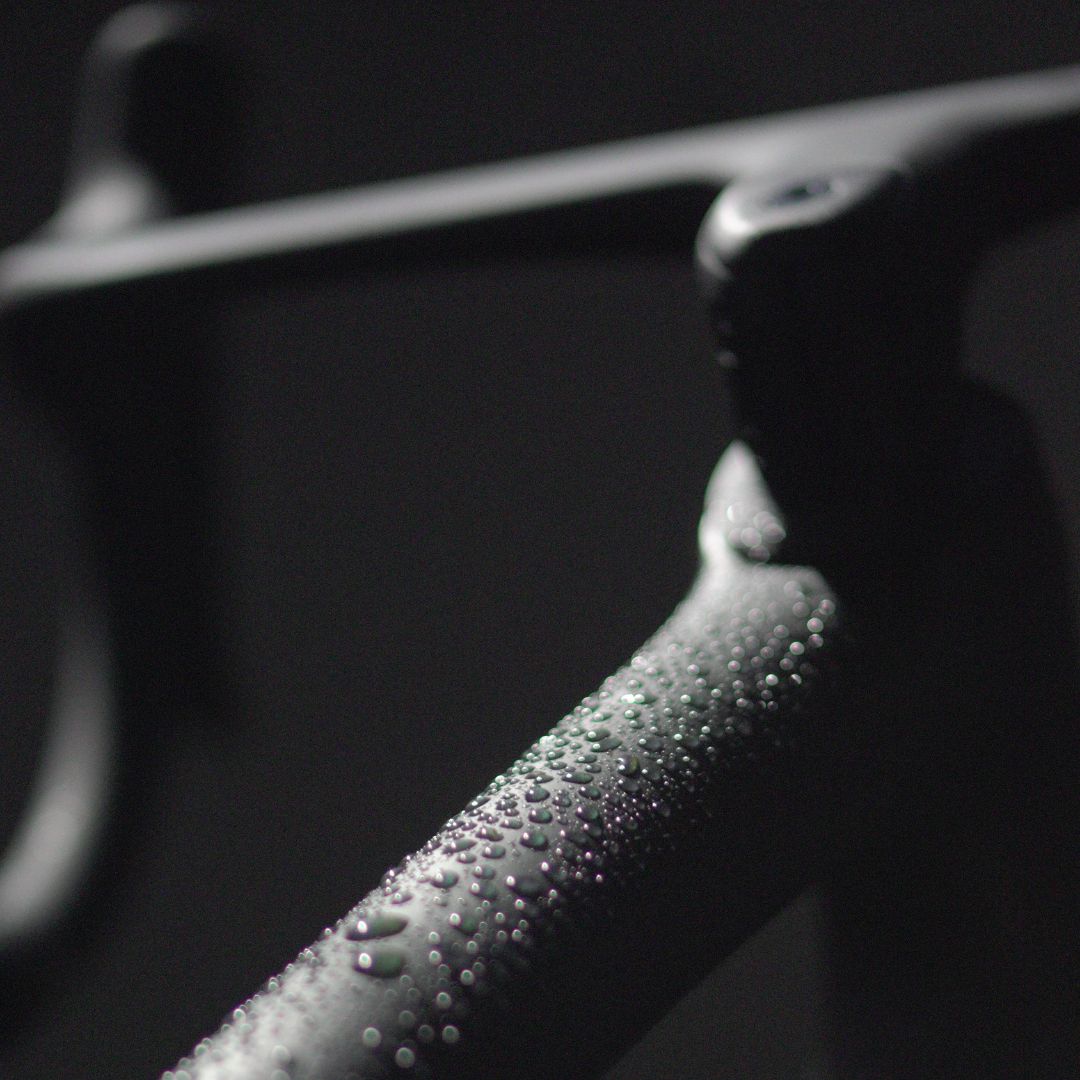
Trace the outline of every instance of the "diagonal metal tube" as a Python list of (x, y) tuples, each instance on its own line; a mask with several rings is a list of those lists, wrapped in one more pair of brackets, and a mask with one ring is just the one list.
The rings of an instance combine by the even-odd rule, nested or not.
[(889, 164), (914, 160), (986, 134), (1007, 132), (1075, 117), (1080, 108), (1080, 68), (1069, 67), (1047, 72), (1015, 76), (807, 110), (499, 164), (486, 165), (366, 187), (187, 216), (89, 240), (43, 236), (10, 249), (0, 257), (0, 309), (16, 307), (36, 298), (219, 266), (227, 266), (454, 227), (484, 224), (542, 210), (594, 203), (647, 192), (703, 187), (715, 193), (731, 180), (790, 170)]

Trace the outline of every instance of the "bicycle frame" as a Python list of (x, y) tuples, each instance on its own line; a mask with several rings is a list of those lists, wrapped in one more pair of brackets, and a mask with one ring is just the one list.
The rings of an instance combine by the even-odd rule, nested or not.
[[(61, 728), (21, 843), (0, 870), (0, 944), (19, 961), (47, 942), (81, 885), (111, 809), (111, 740), (132, 734), (114, 718), (160, 706), (142, 673), (167, 641), (177, 669), (161, 684), (197, 686), (208, 707), (223, 693), (206, 595), (208, 546), (189, 522), (210, 520), (212, 431), (192, 437), (191, 418), (213, 413), (197, 372), (176, 373), (146, 349), (145, 325), (187, 336), (200, 284), (250, 272), (290, 274), (298, 261), (343, 253), (467, 257), (469, 246), (574, 241), (685, 244), (703, 216), (696, 254), (744, 431), (716, 468), (700, 529), (702, 572), (687, 599), (632, 660), (535, 745), (175, 1070), (169, 1080), (335, 1080), (349, 1076), (533, 1076), (601, 1070), (627, 1048), (642, 1014), (656, 1016), (809, 881), (837, 863), (927, 865), (927, 834), (951, 844), (960, 810), (982, 830), (1000, 797), (1016, 810), (1036, 781), (1056, 812), (1068, 804), (1075, 647), (1063, 541), (1025, 420), (1009, 403), (968, 381), (958, 369), (963, 290), (978, 254), (1005, 234), (1080, 203), (1080, 67), (843, 105), (260, 206), (165, 214), (163, 206), (199, 206), (179, 163), (144, 160), (131, 131), (134, 62), (191, 41), (189, 24), (169, 9), (140, 9), (108, 31), (98, 49), (68, 198), (46, 230), (0, 257), (0, 307), (20, 381), (72, 432), (89, 465), (94, 569), (74, 593), (84, 664), (76, 726)], [(998, 686), (995, 625), (1004, 618), (1020, 629), (1013, 647), (1030, 663), (1052, 648), (1067, 668), (1041, 704), (1042, 726), (1018, 754), (1002, 749), (1016, 697)], [(42, 867), (40, 824), (74, 783), (81, 794), (59, 858)], [(160, 549), (171, 560), (151, 597), (135, 583), (130, 550)], [(996, 1041), (933, 1063), (943, 1077), (1001, 1062)], [(117, 372), (113, 360), (136, 338), (146, 367), (170, 386), (166, 401), (145, 373)], [(1040, 872), (1045, 878), (1069, 845), (1038, 816)], [(627, 954), (645, 978), (633, 999), (611, 991), (627, 978)], [(953, 865), (933, 880), (941, 896), (960, 888)], [(925, 1007), (955, 1007), (919, 983)], [(926, 921), (915, 931), (948, 955)], [(142, 530), (119, 544), (118, 522)], [(1038, 557), (1016, 558), (1035, 534)]]

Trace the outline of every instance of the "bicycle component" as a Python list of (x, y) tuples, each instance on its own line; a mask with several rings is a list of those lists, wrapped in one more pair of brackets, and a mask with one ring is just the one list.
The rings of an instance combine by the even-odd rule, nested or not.
[[(916, 138), (845, 140), (837, 163), (819, 146), (808, 171), (737, 180), (721, 197), (701, 233), (698, 256), (712, 282), (721, 342), (733, 351), (731, 379), (750, 443), (729, 447), (711, 486), (701, 533), (702, 573), (686, 601), (639, 653), (281, 974), (166, 1077), (240, 1080), (393, 1075), (522, 1077), (598, 1073), (681, 991), (811, 878), (841, 857), (880, 851), (911, 863), (907, 829), (954, 805), (934, 795), (953, 770), (965, 774), (957, 793), (980, 789), (965, 773), (998, 760), (970, 744), (1000, 739), (1009, 719), (995, 688), (991, 610), (1016, 619), (1035, 596), (1056, 616), (1044, 627), (1025, 625), (1024, 656), (1049, 648), (1046, 629), (1072, 626), (1059, 584), (1065, 571), (1057, 528), (1025, 425), (1010, 406), (959, 375), (961, 274), (974, 255), (972, 231), (923, 231), (970, 173), (981, 176), (1005, 139), (982, 114), (985, 139), (973, 142), (965, 126)], [(1027, 530), (1037, 520), (1049, 557), (1027, 572), (1014, 567), (1017, 537), (1000, 523), (1021, 516)], [(937, 1075), (970, 1075), (962, 1066), (1002, 1064), (977, 1044)], [(1031, 198), (1044, 213), (1063, 202), (1059, 176)], [(938, 993), (927, 999), (959, 1022), (955, 1002)], [(1006, 219), (984, 203), (992, 238)], [(962, 633), (948, 633), (949, 613), (966, 613)], [(894, 528), (898, 504), (905, 508), (905, 529)], [(1014, 587), (997, 585), (1007, 567)]]
[[(710, 490), (702, 533), (702, 573), (686, 602), (635, 658), (249, 1004), (172, 1076), (327, 1078), (390, 1073), (521, 1077), (603, 1067), (657, 1011), (842, 850), (864, 849), (868, 832), (893, 837), (897, 819), (921, 814), (940, 772), (918, 767), (929, 760), (957, 763), (956, 742), (972, 733), (954, 718), (992, 714), (997, 619), (1022, 616), (1024, 596), (998, 587), (993, 620), (973, 596), (1014, 568), (1015, 535), (989, 525), (1018, 519), (1044, 538), (1055, 534), (1025, 431), (1008, 410), (956, 376), (958, 274), (984, 221), (992, 236), (1073, 199), (1064, 145), (1077, 134), (1080, 76), (1069, 70), (807, 112), (343, 193), (140, 225), (113, 213), (108, 236), (39, 238), (9, 251), (0, 263), (0, 307), (18, 327), (37, 327), (77, 294), (111, 334), (112, 286), (159, 303), (174, 276), (348, 245), (453, 253), (464, 236), (521, 241), (603, 204), (599, 236), (641, 236), (640, 200), (657, 194), (685, 226), (688, 206), (732, 182), (698, 248), (718, 286), (718, 330), (736, 356), (734, 377), (750, 443), (729, 448)], [(110, 578), (116, 612), (128, 611), (131, 565), (118, 560)], [(1023, 579), (1048, 595), (1061, 565), (1048, 559)], [(908, 501), (904, 535), (891, 530), (897, 491)], [(1028, 650), (1049, 648), (1047, 629), (1028, 623)], [(106, 506), (130, 510), (134, 500), (106, 485)], [(963, 635), (940, 632), (954, 611), (968, 613)], [(946, 236), (937, 212), (967, 208)], [(1004, 459), (1014, 485), (1000, 491), (994, 471)], [(129, 676), (146, 656), (133, 646), (123, 657)], [(146, 343), (130, 322), (112, 340)], [(144, 402), (159, 396), (150, 378), (139, 383)], [(633, 972), (635, 995), (611, 994)], [(176, 377), (163, 361), (152, 379)]]
[[(41, 298), (176, 274), (282, 258), (289, 255), (367, 246), (427, 234), (430, 245), (451, 246), (478, 229), (493, 243), (536, 239), (568, 222), (575, 227), (592, 220), (589, 241), (595, 243), (597, 218), (601, 233), (649, 237), (650, 244), (681, 244), (680, 225), (692, 236), (708, 203), (730, 181), (798, 174), (812, 178), (829, 170), (933, 163), (962, 149), (969, 165), (948, 179), (943, 189), (976, 220), (1029, 222), (1074, 198), (1070, 165), (1080, 103), (1080, 75), (1074, 67), (782, 114), (506, 163), (480, 166), (369, 187), (189, 216), (186, 220), (161, 222), (92, 242), (37, 239), (6, 251), (0, 263), (0, 308), (19, 307)], [(594, 208), (591, 216), (574, 212), (583, 205)], [(612, 211), (605, 222), (600, 206)]]
[[(592, 1075), (684, 988), (688, 970), (703, 974), (708, 964), (790, 895), (818, 844), (804, 811), (818, 773), (792, 745), (811, 743), (829, 711), (806, 705), (824, 690), (836, 626), (832, 594), (815, 571), (765, 563), (782, 532), (745, 447), (734, 445), (717, 470), (702, 527), (703, 571), (691, 595), (654, 639), (414, 856), (388, 875), (380, 887), (230, 1020), (223, 1032), (169, 1076), (266, 1078), (279, 1068), (296, 1077), (377, 1076), (401, 1067), (423, 1075), (544, 1075), (570, 1064), (577, 1075)], [(621, 969), (634, 972), (634, 994), (611, 994)], [(754, 869), (764, 857), (774, 873), (760, 876)], [(752, 531), (754, 560), (745, 553)]]
[[(226, 694), (215, 652), (220, 635), (211, 612), (211, 551), (209, 472), (213, 435), (204, 377), (190, 356), (199, 325), (189, 289), (173, 289), (168, 296), (125, 305), (85, 303), (58, 310), (14, 312), (4, 326), (10, 368), (35, 407), (51, 419), (72, 451), (84, 489), (74, 499), (86, 516), (85, 565), (72, 572), (65, 604), (52, 728), (34, 795), (0, 870), (0, 959), (24, 969), (4, 982), (19, 986), (17, 1008), (27, 1001), (29, 972), (42, 972), (42, 949), (86, 893), (87, 881), (113, 839), (108, 829), (146, 763), (148, 712), (185, 708), (210, 712), (220, 709)], [(107, 22), (87, 60), (82, 114), (77, 126), (65, 201), (41, 233), (49, 244), (91, 245), (169, 213), (208, 206), (203, 175), (193, 184), (191, 155), (163, 118), (182, 124), (195, 121), (207, 101), (191, 84), (210, 90), (205, 71), (208, 55), (199, 21), (187, 6), (159, 4), (129, 9)], [(213, 134), (201, 123), (198, 134), (210, 145)]]

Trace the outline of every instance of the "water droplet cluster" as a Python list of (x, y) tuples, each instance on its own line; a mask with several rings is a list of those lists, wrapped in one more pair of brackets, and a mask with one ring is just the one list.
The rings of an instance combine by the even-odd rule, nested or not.
[[(344, 1064), (333, 1075), (434, 1075), (441, 1055), (460, 1053), (487, 1000), (531, 968), (536, 957), (566, 924), (586, 922), (620, 886), (647, 873), (653, 855), (668, 852), (712, 813), (710, 797), (732, 773), (753, 768), (789, 743), (836, 626), (834, 602), (817, 573), (767, 562), (783, 531), (773, 512), (747, 505), (744, 483), (738, 501), (706, 512), (741, 532), (723, 551), (706, 543), (706, 563), (689, 597), (638, 654), (537, 742), (422, 848), (384, 876), (379, 887), (252, 1000), (240, 1007), (222, 1030), (162, 1080), (204, 1080), (235, 1075), (214, 1068), (236, 1054), (264, 1059), (273, 1080), (312, 1080), (329, 1060)], [(725, 498), (714, 482), (710, 499)]]

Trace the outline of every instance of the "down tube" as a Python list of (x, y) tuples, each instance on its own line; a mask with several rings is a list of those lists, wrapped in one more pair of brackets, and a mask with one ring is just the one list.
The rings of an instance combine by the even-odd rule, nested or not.
[(385, 875), (379, 887), (234, 1013), (163, 1080), (340, 1080), (403, 1075), (423, 1077), (596, 1076), (642, 1035), (670, 1004), (802, 885), (816, 860), (819, 825), (810, 796), (833, 725), (829, 674), (840, 635), (834, 595), (817, 571), (771, 562), (784, 531), (748, 449), (735, 442), (713, 474), (701, 527), (702, 569), (686, 600), (630, 661), (537, 742), (419, 850)]

